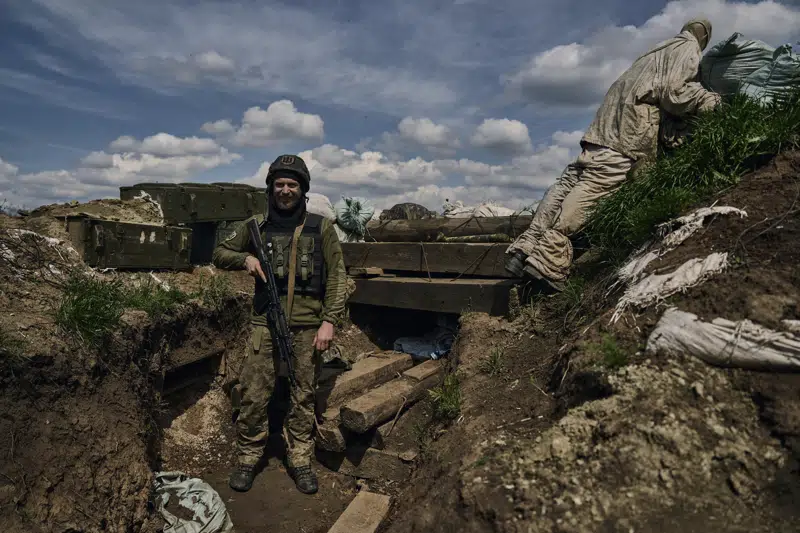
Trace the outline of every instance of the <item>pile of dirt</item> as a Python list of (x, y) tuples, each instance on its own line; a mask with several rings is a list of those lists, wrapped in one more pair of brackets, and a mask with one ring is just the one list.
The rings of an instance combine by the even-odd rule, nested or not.
[[(783, 154), (716, 199), (716, 204), (745, 209), (748, 217), (720, 216), (707, 220), (703, 229), (648, 267), (647, 273), (669, 273), (689, 259), (728, 251), (731, 266), (706, 282), (611, 324), (611, 318), (622, 289), (607, 293), (613, 275), (591, 273), (596, 265), (586, 265), (587, 284), (576, 294), (561, 294), (537, 300), (524, 308), (514, 323), (477, 316), (464, 318), (456, 349), (462, 396), (460, 418), (433, 430), (435, 439), (397, 503), (385, 532), (443, 531), (485, 532), (560, 531), (794, 531), (800, 511), (800, 376), (717, 368), (688, 357), (649, 357), (644, 349), (650, 333), (667, 305), (698, 314), (702, 320), (747, 318), (766, 327), (776, 327), (781, 320), (798, 318), (800, 298), (800, 153)], [(501, 347), (505, 362), (504, 371), (486, 375), (486, 356), (492, 346)]]
[(218, 340), (223, 348), (235, 343), (239, 333), (230, 327), (231, 306), (211, 309), (194, 300), (179, 305), (165, 315), (153, 318), (143, 311), (125, 310), (119, 328), (96, 348), (58, 326), (57, 315), (67, 277), (78, 271), (98, 279), (118, 279), (132, 283), (137, 274), (100, 274), (81, 263), (67, 243), (46, 233), (41, 235), (24, 228), (25, 218), (3, 217), (0, 228), (0, 304), (5, 311), (0, 316), (0, 433), (4, 441), (0, 448), (0, 530), (12, 532), (62, 531), (160, 531), (161, 524), (151, 505), (153, 469), (157, 466), (162, 435), (157, 421), (162, 405), (158, 387), (165, 368), (197, 357)]

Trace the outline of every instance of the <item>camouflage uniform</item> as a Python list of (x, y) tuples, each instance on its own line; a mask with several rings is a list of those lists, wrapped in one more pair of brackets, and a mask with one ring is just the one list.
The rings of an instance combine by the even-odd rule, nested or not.
[[(271, 260), (281, 298), (281, 302), (294, 337), (294, 367), (298, 385), (292, 388), (291, 403), (285, 425), (288, 438), (287, 462), (291, 468), (309, 465), (314, 446), (313, 433), (315, 418), (315, 394), (320, 366), (320, 355), (313, 345), (315, 334), (323, 321), (329, 322), (336, 328), (341, 325), (345, 309), (347, 281), (340, 242), (331, 221), (307, 212), (305, 226), (298, 241), (296, 283), (291, 317), (286, 310), (287, 302), (288, 259), (292, 232), (275, 234), (264, 221), (264, 215), (256, 215), (265, 245), (272, 243), (272, 249), (284, 253), (271, 253)], [(269, 430), (268, 425), (267, 406), (274, 390), (276, 376), (280, 374), (280, 361), (267, 325), (266, 317), (253, 311), (251, 317), (252, 333), (237, 387), (241, 397), (240, 410), (236, 423), (239, 463), (253, 465), (262, 457)], [(230, 237), (218, 245), (213, 254), (213, 262), (217, 267), (227, 269), (242, 269), (247, 255), (255, 255), (245, 221), (236, 226)], [(318, 280), (322, 287), (322, 291), (313, 292), (314, 280)]]

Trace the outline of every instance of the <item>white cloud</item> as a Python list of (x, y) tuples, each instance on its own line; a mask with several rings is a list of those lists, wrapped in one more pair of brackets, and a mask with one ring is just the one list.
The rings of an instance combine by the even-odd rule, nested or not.
[(223, 120), (218, 120), (213, 122), (209, 122), (205, 123), (201, 126), (201, 130), (207, 133), (214, 135), (226, 134), (234, 132), (235, 128), (230, 120), (225, 119)]
[(108, 146), (111, 152), (97, 151), (86, 154), (78, 167), (72, 170), (57, 170), (32, 173), (20, 173), (18, 168), (0, 160), (0, 190), (5, 191), (5, 197), (17, 204), (32, 206), (75, 199), (119, 197), (118, 187), (144, 181), (155, 181), (169, 183), (181, 182), (194, 177), (198, 174), (239, 160), (241, 156), (217, 144), (213, 140), (194, 137), (180, 138), (163, 132), (140, 140), (128, 136), (119, 137)]
[(425, 117), (421, 118), (405, 117), (398, 123), (398, 130), (400, 137), (432, 150), (450, 150), (460, 147), (460, 142), (450, 127), (442, 124), (436, 124), (430, 119)]
[(580, 144), (579, 143), (585, 133), (580, 130), (569, 132), (559, 130), (552, 134), (552, 140), (558, 145), (573, 148)]
[(245, 110), (240, 127), (235, 127), (230, 120), (221, 120), (205, 123), (200, 127), (203, 131), (217, 135), (221, 139), (234, 145), (248, 147), (266, 147), (277, 141), (298, 139), (320, 141), (324, 136), (324, 120), (318, 115), (299, 112), (291, 100), (281, 100), (270, 103), (266, 110), (256, 106)]
[(213, 50), (186, 55), (168, 55), (160, 54), (148, 57), (136, 57), (131, 59), (131, 67), (138, 72), (151, 72), (170, 77), (182, 83), (196, 83), (200, 81), (212, 81), (216, 79), (229, 80), (237, 73), (237, 66), (231, 58), (224, 56)]
[(531, 150), (532, 146), (527, 126), (520, 121), (505, 119), (487, 119), (478, 126), (471, 139), (472, 146), (484, 148), (503, 154), (508, 154), (512, 155), (525, 153)]
[(770, 0), (754, 3), (719, 0), (681, 0), (670, 2), (658, 13), (639, 26), (607, 27), (590, 35), (584, 41), (561, 44), (537, 54), (516, 72), (504, 79), (511, 91), (534, 103), (583, 108), (593, 108), (600, 102), (611, 84), (639, 56), (660, 42), (677, 34), (685, 22), (700, 15), (708, 18), (713, 24), (712, 39), (709, 48), (737, 31), (746, 37), (763, 40), (772, 45), (779, 45), (796, 39), (800, 34), (800, 7), (783, 4)]
[(114, 151), (123, 152), (130, 152), (165, 157), (170, 157), (197, 154), (210, 154), (219, 153), (222, 149), (214, 139), (194, 137), (181, 138), (170, 134), (162, 132), (139, 141), (131, 136), (122, 136), (111, 142), (109, 148)]

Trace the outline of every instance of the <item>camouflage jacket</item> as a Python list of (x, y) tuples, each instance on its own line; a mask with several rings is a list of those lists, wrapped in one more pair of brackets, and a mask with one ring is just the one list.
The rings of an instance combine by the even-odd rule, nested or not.
[[(340, 241), (333, 225), (328, 219), (323, 218), (320, 227), (322, 256), (327, 274), (324, 298), (295, 293), (291, 318), (287, 316), (290, 327), (301, 326), (319, 326), (324, 320), (340, 328), (345, 312), (347, 278)], [(213, 255), (213, 265), (223, 269), (243, 269), (246, 257), (255, 254), (246, 225), (249, 219), (236, 225), (232, 234), (215, 248)], [(266, 325), (266, 316), (253, 313), (251, 319), (253, 324)], [(282, 295), (281, 301), (285, 312), (287, 304), (287, 295)], [(264, 219), (263, 214), (254, 217), (260, 226)], [(262, 226), (262, 240), (266, 237)]]

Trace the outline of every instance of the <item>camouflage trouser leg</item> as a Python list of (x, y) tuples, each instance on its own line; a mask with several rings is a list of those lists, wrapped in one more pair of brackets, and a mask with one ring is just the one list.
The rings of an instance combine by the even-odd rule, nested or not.
[(288, 437), (287, 452), (288, 466), (293, 467), (304, 466), (310, 464), (314, 448), (313, 434), (315, 419), (315, 395), (321, 364), (321, 357), (312, 344), (318, 328), (306, 328), (295, 331), (295, 348), (294, 368), (298, 383), (291, 390), (291, 406), (287, 415), (286, 428)]
[[(275, 380), (281, 365), (267, 326), (253, 326), (251, 339), (241, 373), (239, 390), (241, 395), (240, 413), (236, 422), (239, 463), (256, 464), (263, 454), (269, 431), (268, 422), (268, 405), (275, 387)], [(291, 391), (291, 405), (286, 421), (286, 428), (289, 440), (288, 463), (292, 466), (308, 464), (313, 451), (314, 403), (316, 385), (319, 373), (319, 357), (312, 345), (317, 328), (294, 329), (294, 368), (299, 385)]]

